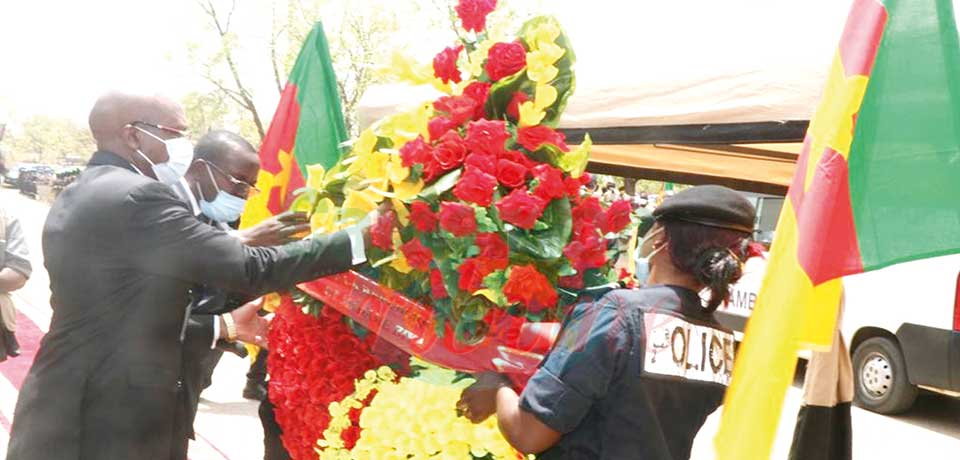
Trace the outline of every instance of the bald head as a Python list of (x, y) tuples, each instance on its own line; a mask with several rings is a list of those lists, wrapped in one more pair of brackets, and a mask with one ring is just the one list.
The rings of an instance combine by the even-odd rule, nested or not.
[(92, 134), (98, 145), (122, 138), (125, 127), (132, 122), (139, 121), (184, 129), (185, 120), (183, 109), (178, 103), (166, 97), (157, 95), (146, 95), (114, 91), (102, 95), (96, 102), (90, 113), (88, 121)]
[[(132, 123), (138, 122), (171, 128), (175, 130), (183, 131), (187, 130), (185, 113), (178, 102), (163, 96), (114, 91), (102, 95), (96, 102), (88, 118), (90, 129), (99, 149), (109, 151), (129, 160), (140, 170), (151, 171), (150, 164), (135, 152), (139, 150), (149, 157), (153, 163), (161, 163), (167, 161), (167, 154), (161, 142), (131, 127)], [(156, 136), (163, 138), (164, 133), (152, 132)]]

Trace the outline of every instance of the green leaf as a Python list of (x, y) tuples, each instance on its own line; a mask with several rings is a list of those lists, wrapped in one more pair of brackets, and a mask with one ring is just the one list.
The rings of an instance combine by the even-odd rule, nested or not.
[(435, 182), (421, 191), (418, 197), (432, 201), (438, 200), (442, 194), (452, 189), (457, 183), (462, 173), (462, 168), (446, 174)]
[(296, 197), (289, 207), (289, 210), (295, 212), (302, 212), (311, 213), (319, 199), (319, 192), (316, 190), (308, 187), (304, 187), (295, 191), (294, 194)]
[(500, 231), (500, 229), (490, 216), (487, 208), (474, 206), (476, 221), (477, 219), (478, 231), (483, 233)]
[(547, 224), (542, 221), (538, 220), (537, 222), (536, 220), (533, 230), (536, 231), (540, 231), (545, 230), (549, 228), (548, 224)]
[(530, 256), (539, 260), (551, 260), (561, 257), (563, 249), (569, 241), (572, 229), (570, 201), (566, 198), (554, 200), (549, 204), (540, 220), (546, 224), (547, 228), (543, 230), (524, 231), (520, 229), (515, 229), (507, 232), (507, 238), (511, 249)]
[(485, 109), (489, 119), (496, 120), (506, 118), (507, 107), (515, 92), (525, 90), (529, 97), (533, 92), (533, 84), (526, 77), (526, 71), (521, 71), (513, 75), (502, 79), (492, 85), (489, 91)]
[(562, 277), (565, 276), (572, 276), (577, 274), (577, 270), (573, 267), (569, 260), (563, 257), (561, 266), (557, 271), (557, 275)]
[(544, 143), (539, 147), (537, 151), (530, 154), (529, 157), (538, 162), (542, 163), (546, 163), (558, 168), (561, 167), (562, 158), (567, 154), (560, 149), (560, 148), (552, 144)]

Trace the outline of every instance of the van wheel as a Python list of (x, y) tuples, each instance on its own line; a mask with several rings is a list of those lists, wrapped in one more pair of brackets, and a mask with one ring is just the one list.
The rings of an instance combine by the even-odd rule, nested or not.
[(918, 388), (909, 382), (904, 358), (899, 346), (896, 342), (885, 337), (875, 337), (864, 341), (854, 350), (853, 358), (855, 393), (855, 403), (864, 409), (883, 414), (899, 414), (911, 408), (918, 394)]

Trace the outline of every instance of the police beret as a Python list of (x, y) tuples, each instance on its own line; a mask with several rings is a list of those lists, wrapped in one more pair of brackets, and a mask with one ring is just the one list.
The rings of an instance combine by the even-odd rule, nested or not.
[(680, 221), (733, 230), (749, 233), (753, 233), (756, 213), (754, 206), (741, 194), (731, 189), (722, 186), (710, 185), (691, 187), (664, 200), (661, 206), (654, 211), (653, 216), (658, 221)]

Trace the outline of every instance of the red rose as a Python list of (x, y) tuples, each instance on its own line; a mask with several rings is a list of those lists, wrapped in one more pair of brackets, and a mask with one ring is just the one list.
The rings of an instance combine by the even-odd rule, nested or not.
[(464, 47), (461, 45), (454, 48), (449, 46), (436, 55), (433, 60), (433, 67), (435, 76), (443, 81), (445, 84), (451, 81), (458, 83), (461, 81), (461, 74), (457, 64), (458, 56)]
[(572, 209), (572, 217), (574, 221), (597, 222), (603, 214), (602, 206), (597, 198), (592, 196), (584, 199)]
[(466, 158), (464, 162), (465, 165), (474, 167), (479, 169), (485, 173), (495, 176), (497, 175), (497, 157), (486, 155), (479, 153), (471, 153)]
[(424, 164), (432, 154), (430, 146), (424, 142), (422, 136), (418, 136), (416, 139), (409, 141), (400, 148), (399, 153), (404, 167), (411, 167), (418, 164)]
[(599, 230), (593, 222), (584, 220), (574, 219), (573, 221), (572, 236), (572, 240), (583, 241), (583, 239), (589, 235), (599, 235)]
[(563, 182), (564, 187), (567, 197), (574, 198), (579, 196), (581, 184), (580, 179), (575, 178), (571, 177), (566, 177)]
[(456, 122), (448, 118), (442, 117), (437, 117), (432, 119), (428, 123), (428, 130), (431, 141), (435, 141), (441, 137), (444, 134), (458, 126)]
[(530, 100), (529, 96), (525, 92), (513, 92), (511, 99), (508, 103), (506, 111), (507, 115), (512, 119), (516, 121), (520, 119), (519, 111), (519, 107), (522, 103)]
[(532, 172), (534, 176), (538, 181), (538, 184), (533, 193), (548, 202), (553, 199), (563, 197), (565, 193), (562, 171), (547, 164), (541, 164), (533, 168)]
[(528, 194), (526, 188), (517, 188), (508, 195), (499, 201), (496, 205), (502, 220), (523, 229), (533, 229), (537, 219), (541, 217), (547, 204), (542, 198)]
[(480, 256), (483, 257), (493, 259), (507, 259), (509, 256), (509, 247), (502, 237), (497, 233), (479, 233), (476, 238), (476, 243), (480, 250)]
[(430, 264), (433, 259), (432, 251), (427, 247), (422, 244), (418, 238), (414, 238), (401, 246), (401, 249), (410, 266), (415, 269), (426, 272), (430, 270)]
[(431, 151), (431, 155), (427, 158), (423, 164), (423, 179), (425, 183), (429, 184), (440, 176), (445, 170), (438, 162), (432, 150)]
[(486, 82), (474, 81), (467, 86), (463, 91), (463, 94), (473, 99), (476, 105), (475, 108), (474, 119), (476, 120), (484, 118), (486, 114), (485, 108), (491, 84)]
[(433, 105), (436, 110), (446, 114), (458, 126), (472, 119), (476, 109), (476, 101), (472, 98), (465, 95), (459, 96), (444, 96), (436, 100)]
[(502, 159), (497, 162), (497, 178), (500, 183), (506, 187), (513, 188), (522, 186), (525, 182), (528, 171), (525, 166), (509, 160)]
[(435, 160), (443, 170), (451, 170), (461, 165), (466, 155), (467, 151), (466, 145), (462, 138), (455, 131), (450, 131), (443, 135), (440, 139), (433, 152)]
[(507, 300), (512, 303), (521, 303), (531, 312), (536, 313), (547, 308), (556, 307), (558, 296), (556, 291), (547, 278), (532, 265), (514, 266), (511, 270), (507, 281), (503, 287), (503, 292)]
[(526, 65), (526, 48), (518, 41), (508, 43), (496, 43), (489, 49), (485, 69), (491, 81), (497, 81), (503, 78), (514, 74), (522, 70)]
[(527, 155), (520, 151), (516, 150), (511, 150), (503, 153), (500, 157), (500, 159), (505, 159), (520, 164), (524, 166), (528, 169), (531, 169), (541, 163), (539, 163), (531, 159)]
[(456, 12), (461, 21), (462, 26), (465, 30), (472, 31), (479, 33), (485, 29), (486, 23), (485, 23), (487, 15), (495, 9), (497, 4), (496, 0), (460, 0), (455, 9)]
[(371, 243), (375, 246), (386, 251), (393, 251), (393, 243), (392, 239), (393, 233), (396, 223), (396, 214), (392, 211), (379, 217), (375, 223), (370, 228), (370, 233)]
[(355, 425), (353, 425), (343, 430), (340, 434), (344, 444), (345, 449), (350, 450), (354, 448), (356, 444), (359, 439), (361, 431), (359, 427)]
[(594, 235), (593, 236), (570, 242), (563, 250), (564, 255), (578, 271), (594, 268), (600, 268), (606, 264), (606, 246), (604, 240), (598, 236)]
[(422, 201), (413, 201), (410, 206), (410, 220), (418, 231), (423, 232), (431, 232), (436, 230), (438, 219), (436, 215), (427, 203)]
[(510, 138), (510, 134), (507, 130), (505, 121), (500, 121), (478, 120), (470, 123), (467, 127), (466, 143), (469, 150), (473, 152), (497, 156), (505, 152), (504, 144), (506, 140)]
[(438, 269), (434, 269), (430, 271), (431, 292), (432, 296), (436, 299), (443, 299), (449, 297), (449, 295), (447, 291), (443, 280), (442, 273)]
[(445, 202), (441, 204), (440, 213), (440, 224), (443, 229), (458, 237), (466, 236), (475, 232), (477, 227), (475, 212), (472, 207), (461, 203)]
[(581, 185), (587, 185), (591, 182), (592, 176), (587, 172), (583, 172), (580, 177), (579, 180)]
[(518, 143), (532, 153), (537, 150), (545, 143), (554, 145), (562, 151), (566, 152), (570, 149), (565, 143), (565, 135), (547, 126), (538, 125), (536, 126), (519, 128), (518, 133)]
[(453, 194), (461, 200), (479, 205), (485, 207), (489, 206), (492, 202), (494, 193), (497, 186), (497, 179), (493, 176), (484, 172), (478, 168), (467, 166), (463, 175), (459, 179), (453, 190)]
[(570, 289), (583, 289), (585, 284), (584, 283), (584, 276), (582, 271), (576, 274), (571, 276), (561, 277), (558, 280), (558, 285), (563, 288)]
[(483, 267), (477, 258), (471, 258), (466, 260), (458, 266), (457, 270), (459, 275), (458, 280), (458, 288), (463, 291), (471, 294), (477, 290), (482, 289), (482, 282), (486, 274), (482, 273)]
[(630, 217), (632, 212), (632, 208), (628, 200), (619, 200), (611, 204), (598, 223), (603, 234), (614, 232), (618, 232), (624, 229), (631, 221)]
[(465, 260), (458, 268), (459, 279), (458, 280), (458, 287), (463, 291), (471, 293), (483, 288), (483, 279), (488, 275), (496, 270), (505, 269), (509, 263), (506, 259), (491, 259), (480, 256)]

